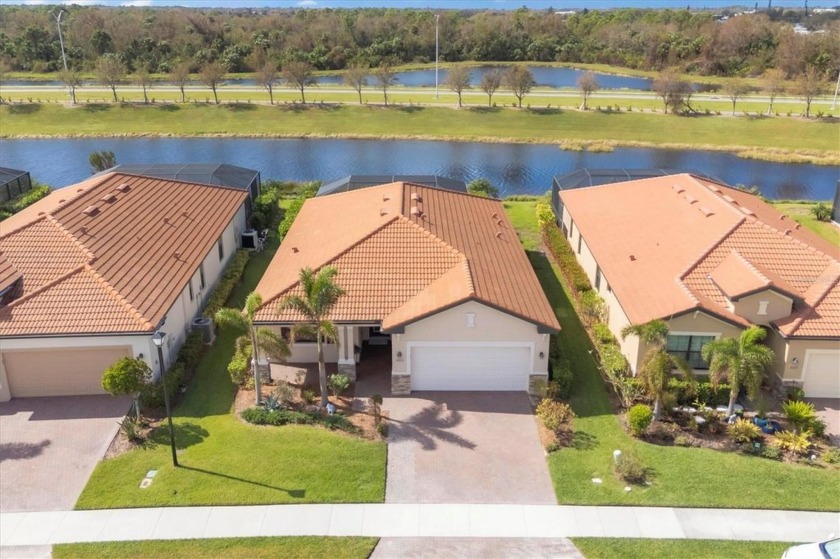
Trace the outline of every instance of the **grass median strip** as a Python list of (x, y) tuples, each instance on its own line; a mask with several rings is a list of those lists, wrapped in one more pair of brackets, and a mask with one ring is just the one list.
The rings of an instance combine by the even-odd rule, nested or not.
[(53, 546), (52, 555), (53, 559), (87, 559), (93, 557), (108, 559), (189, 559), (211, 557), (223, 557), (227, 559), (272, 559), (280, 557), (287, 559), (308, 559), (314, 557), (328, 557), (336, 559), (367, 559), (378, 542), (378, 538), (346, 537), (256, 537), (252, 538), (229, 538), (209, 539), (114, 542), (63, 544)]
[[(564, 356), (571, 362), (575, 375), (570, 403), (578, 417), (574, 421), (575, 436), (572, 446), (550, 454), (548, 458), (549, 468), (559, 503), (589, 505), (640, 505), (813, 510), (834, 511), (840, 501), (840, 489), (836, 472), (804, 465), (785, 463), (740, 454), (709, 449), (654, 445), (629, 437), (613, 410), (594, 358), (588, 353), (592, 346), (571, 302), (569, 291), (558, 268), (541, 252), (530, 251), (531, 262), (562, 327), (560, 338)], [(634, 450), (652, 474), (652, 486), (634, 486), (629, 493), (612, 472), (612, 452), (617, 449), (624, 451)], [(538, 229), (534, 214), (521, 211), (512, 212), (510, 208), (520, 204), (533, 206), (534, 202), (506, 202), (512, 220), (521, 237), (532, 236)], [(601, 478), (602, 484), (592, 483), (593, 478)]]
[(695, 559), (778, 559), (785, 549), (795, 544), (782, 542), (764, 542), (742, 541), (642, 539), (604, 538), (572, 538), (573, 542), (587, 559), (672, 559), (681, 557)]

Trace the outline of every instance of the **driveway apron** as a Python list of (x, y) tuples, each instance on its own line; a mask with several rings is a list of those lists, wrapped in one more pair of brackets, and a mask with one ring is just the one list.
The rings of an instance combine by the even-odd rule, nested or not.
[(104, 395), (38, 398), (19, 398), (0, 404), (0, 512), (71, 510), (98, 461), (103, 457), (119, 428), (118, 423), (130, 406), (130, 398)]
[(417, 392), (408, 397), (387, 397), (383, 406), (390, 414), (386, 495), (386, 503), (477, 503), (556, 504), (556, 499), (528, 396), (517, 392)]

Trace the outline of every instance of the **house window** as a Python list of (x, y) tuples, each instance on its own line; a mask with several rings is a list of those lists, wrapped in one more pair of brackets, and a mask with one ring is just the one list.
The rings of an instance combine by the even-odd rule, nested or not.
[(596, 265), (595, 283), (595, 287), (596, 291), (600, 291), (601, 277), (601, 272), (600, 268)]
[(694, 335), (668, 335), (667, 351), (672, 354), (681, 357), (686, 360), (693, 369), (703, 370), (708, 369), (708, 364), (703, 360), (701, 355), (702, 347), (707, 343), (714, 340), (716, 336)]
[(188, 282), (188, 288), (190, 301), (194, 301), (194, 292), (192, 283), (191, 278)]
[(203, 264), (201, 264), (199, 269), (200, 281), (200, 289), (202, 290), (206, 287), (205, 275), (204, 271)]
[(568, 233), (568, 238), (571, 239), (573, 235), (574, 231), (574, 221), (572, 220), (570, 220), (570, 225)]
[(219, 236), (219, 242), (215, 244), (219, 247), (219, 262), (220, 262), (224, 259), (225, 255), (225, 242), (223, 238)]
[(476, 325), (476, 314), (471, 312), (470, 313), (466, 313), (466, 327), (470, 328), (474, 328)]
[(757, 314), (760, 315), (767, 315), (768, 311), (769, 301), (763, 300), (759, 301), (759, 305)]
[(581, 253), (582, 243), (582, 234), (581, 236), (579, 231), (577, 250), (577, 254), (579, 254)]

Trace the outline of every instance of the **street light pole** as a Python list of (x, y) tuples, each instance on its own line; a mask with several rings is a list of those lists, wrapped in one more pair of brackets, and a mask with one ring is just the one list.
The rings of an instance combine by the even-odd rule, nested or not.
[(161, 381), (163, 388), (165, 407), (168, 422), (172, 459), (174, 467), (179, 467), (176, 451), (174, 431), (170, 406), (170, 401), (166, 379), (166, 369), (164, 363), (162, 348), (166, 333), (158, 330), (152, 337), (153, 342), (157, 348), (160, 366), (161, 376)]
[(840, 69), (838, 72), (838, 77), (833, 100), (832, 105), (832, 110), (835, 110), (837, 106), (837, 102), (838, 94), (840, 91)]
[(439, 65), (439, 14), (436, 14), (435, 17), (435, 98), (438, 99), (439, 85), (438, 77)]
[(64, 9), (59, 9), (58, 13), (53, 15), (57, 22), (57, 27), (60, 41), (60, 45), (62, 54), (62, 58), (64, 70), (67, 71), (68, 69), (62, 33), (61, 28), (61, 18), (65, 11)]

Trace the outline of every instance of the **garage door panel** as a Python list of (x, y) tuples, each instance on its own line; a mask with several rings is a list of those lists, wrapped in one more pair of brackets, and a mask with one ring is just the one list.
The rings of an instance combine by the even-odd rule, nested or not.
[(119, 358), (131, 355), (130, 346), (102, 348), (76, 348), (3, 352), (2, 358), (12, 397), (29, 397), (100, 394), (105, 393), (101, 386), (101, 379), (103, 371)]
[(422, 346), (410, 348), (412, 390), (493, 391), (520, 391), (527, 390), (531, 364), (531, 348), (523, 346), (509, 347), (487, 346)]
[(803, 389), (807, 397), (832, 398), (840, 398), (840, 350), (832, 351), (807, 352), (806, 358)]

